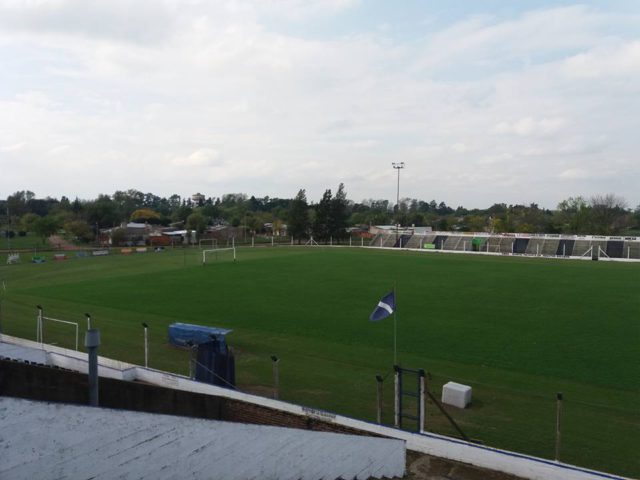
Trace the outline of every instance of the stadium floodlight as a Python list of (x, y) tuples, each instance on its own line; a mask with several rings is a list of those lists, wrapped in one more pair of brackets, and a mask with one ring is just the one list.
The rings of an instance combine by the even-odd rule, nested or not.
[(397, 170), (397, 192), (396, 215), (396, 243), (398, 242), (399, 230), (399, 215), (400, 211), (399, 198), (399, 188), (400, 174), (400, 170), (405, 168), (405, 162), (393, 162), (392, 165), (395, 170)]
[(142, 322), (142, 325), (144, 329), (144, 350), (145, 368), (148, 368), (148, 325), (146, 322)]

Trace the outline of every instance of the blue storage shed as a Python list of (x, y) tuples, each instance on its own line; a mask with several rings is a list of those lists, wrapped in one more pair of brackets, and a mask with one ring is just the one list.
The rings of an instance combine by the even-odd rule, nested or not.
[(216, 339), (221, 353), (227, 353), (226, 335), (233, 330), (183, 323), (174, 323), (169, 326), (168, 331), (169, 343), (176, 346), (187, 347), (191, 343), (195, 345), (212, 341), (212, 337)]

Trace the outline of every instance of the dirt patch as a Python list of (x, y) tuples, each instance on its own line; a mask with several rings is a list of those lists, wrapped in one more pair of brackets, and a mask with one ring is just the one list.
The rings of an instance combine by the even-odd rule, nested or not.
[(258, 396), (270, 398), (274, 398), (274, 388), (256, 385), (250, 386), (243, 385), (242, 392), (252, 394)]

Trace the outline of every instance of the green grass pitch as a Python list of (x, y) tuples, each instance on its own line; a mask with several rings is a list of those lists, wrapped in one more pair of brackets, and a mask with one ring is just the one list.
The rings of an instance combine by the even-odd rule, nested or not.
[[(467, 410), (449, 410), (469, 436), (490, 445), (552, 459), (554, 453), (556, 392), (564, 392), (562, 461), (629, 476), (640, 476), (640, 408), (640, 264), (442, 254), (339, 248), (275, 248), (239, 249), (239, 262), (224, 261), (202, 266), (199, 249), (104, 257), (0, 267), (0, 278), (7, 282), (2, 304), (4, 333), (35, 339), (35, 304), (42, 304), (50, 316), (81, 322), (84, 329), (84, 312), (90, 312), (102, 335), (101, 355), (143, 364), (142, 321), (150, 324), (150, 367), (187, 373), (187, 353), (167, 346), (167, 325), (177, 321), (232, 328), (228, 343), (235, 348), (239, 388), (267, 395), (271, 394), (271, 353), (280, 356), (281, 399), (370, 420), (375, 418), (375, 374), (390, 374), (393, 361), (393, 319), (371, 324), (367, 318), (382, 295), (397, 285), (399, 363), (410, 368), (423, 368), (429, 372), (429, 389), (438, 397), (443, 383), (452, 380), (473, 386), (473, 405)], [(433, 404), (427, 404), (427, 430), (455, 436), (455, 432)], [(392, 377), (385, 382), (385, 423), (392, 421)], [(56, 341), (71, 347), (73, 334), (57, 332)]]

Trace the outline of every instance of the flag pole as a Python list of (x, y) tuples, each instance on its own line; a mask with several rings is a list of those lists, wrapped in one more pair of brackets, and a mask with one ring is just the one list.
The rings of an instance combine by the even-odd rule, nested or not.
[(397, 299), (396, 284), (394, 283), (393, 291), (394, 293), (394, 301), (395, 305), (394, 312), (394, 366), (397, 365), (397, 308), (398, 304)]

